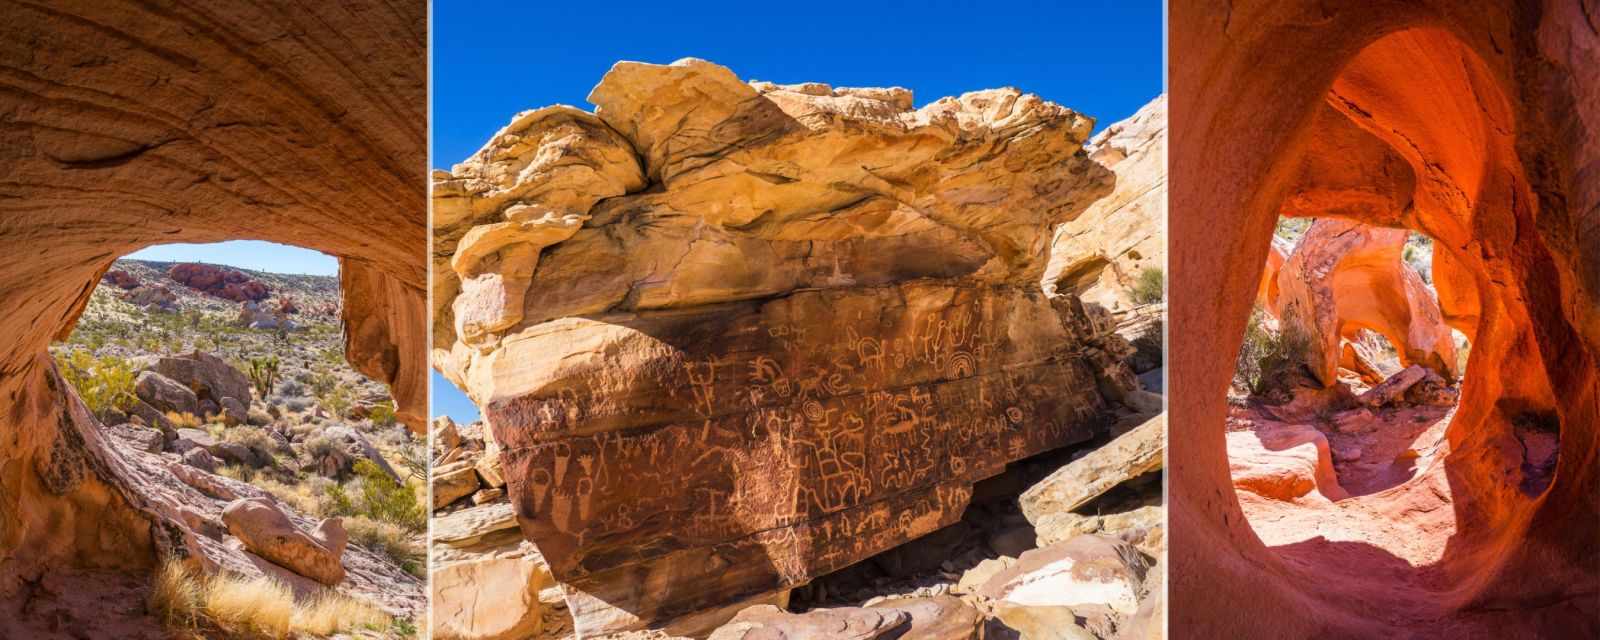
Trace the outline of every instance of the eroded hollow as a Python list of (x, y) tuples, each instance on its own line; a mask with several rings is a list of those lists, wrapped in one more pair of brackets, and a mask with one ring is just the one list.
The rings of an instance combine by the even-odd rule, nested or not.
[[(1231, 408), (1221, 386), (1174, 400), (1175, 420), (1204, 415), (1224, 436), (1174, 433), (1173, 442), (1205, 442), (1173, 451), (1196, 478), (1174, 492), (1174, 550), (1175, 584), (1207, 574), (1211, 590), (1250, 584), (1260, 616), (1247, 624), (1183, 610), (1207, 610), (1212, 596), (1193, 589), (1175, 591), (1175, 624), (1240, 637), (1354, 636), (1471, 636), (1508, 627), (1529, 631), (1592, 627), (1594, 617), (1582, 595), (1595, 582), (1595, 553), (1572, 541), (1594, 536), (1594, 341), (1581, 339), (1582, 313), (1571, 313), (1574, 256), (1559, 235), (1569, 231), (1560, 185), (1532, 168), (1561, 146), (1528, 117), (1529, 103), (1559, 98), (1516, 84), (1503, 57), (1484, 62), (1482, 41), (1466, 41), (1446, 29), (1378, 27), (1378, 19), (1342, 36), (1333, 28), (1362, 22), (1341, 12), (1306, 34), (1338, 49), (1317, 64), (1329, 84), (1294, 82), (1305, 102), (1241, 102), (1263, 115), (1296, 119), (1287, 139), (1258, 147), (1277, 151), (1248, 161), (1261, 170), (1226, 197), (1243, 204), (1243, 232), (1175, 259), (1174, 271), (1195, 278), (1230, 277), (1225, 314), (1231, 332), (1247, 326), (1254, 299), (1272, 298), (1302, 331), (1302, 357), (1290, 373), (1272, 379), (1273, 412), (1289, 433), (1281, 439), (1261, 438), (1248, 402)], [(1442, 323), (1470, 338), (1471, 357), (1462, 373), (1453, 331), (1433, 328), (1426, 348), (1417, 349), (1418, 334), (1337, 318), (1411, 306), (1367, 286), (1364, 309), (1346, 309), (1334, 286), (1303, 286), (1329, 280), (1338, 260), (1309, 261), (1308, 277), (1246, 282), (1219, 272), (1218, 254), (1235, 241), (1246, 249), (1224, 256), (1248, 275), (1293, 266), (1271, 255), (1273, 217), (1317, 218), (1330, 246), (1351, 238), (1401, 234), (1390, 243), (1403, 251), (1406, 229), (1433, 238), (1432, 282)], [(1392, 471), (1362, 479), (1358, 491), (1348, 491), (1336, 469), (1339, 442), (1309, 423), (1331, 427), (1344, 411), (1316, 411), (1346, 401), (1338, 391), (1342, 341), (1361, 335), (1351, 328), (1380, 331), (1405, 357), (1442, 381), (1405, 400), (1444, 407), (1457, 377), (1461, 380), (1455, 413), (1414, 415), (1422, 431), (1386, 462)], [(1285, 510), (1263, 519), (1259, 499), (1288, 503), (1309, 495), (1331, 509), (1362, 507), (1341, 525), (1303, 516), (1328, 509)], [(1196, 367), (1199, 347), (1177, 347), (1175, 378), (1221, 381)], [(1559, 431), (1560, 455), (1525, 444), (1517, 433)], [(1178, 142), (1173, 166), (1204, 165), (1197, 147)], [(1291, 3), (1246, 27), (1257, 28), (1305, 8)], [(1195, 194), (1201, 179), (1188, 171), (1173, 202)], [(1198, 231), (1175, 210), (1174, 237)], [(1213, 480), (1237, 485), (1240, 492), (1213, 493)], [(1175, 327), (1176, 333), (1204, 342), (1208, 336)], [(1242, 331), (1221, 340), (1238, 346)], [(1186, 306), (1179, 286), (1174, 309)], [(1197, 106), (1198, 119), (1217, 113)], [(1371, 420), (1350, 420), (1358, 431)], [(1552, 571), (1538, 582), (1525, 576)], [(1310, 454), (1285, 460), (1296, 449)]]

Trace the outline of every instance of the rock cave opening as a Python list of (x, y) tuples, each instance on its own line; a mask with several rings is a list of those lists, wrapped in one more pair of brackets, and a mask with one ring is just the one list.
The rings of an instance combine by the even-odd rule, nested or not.
[[(186, 582), (202, 594), (249, 588), (258, 591), (254, 609), (270, 612), (278, 601), (297, 612), (291, 627), (296, 633), (325, 634), (357, 626), (386, 629), (397, 620), (407, 625), (423, 603), (426, 521), (426, 443), (404, 421), (388, 385), (368, 376), (384, 371), (357, 367), (363, 349), (350, 349), (345, 310), (346, 287), (337, 258), (320, 252), (263, 241), (152, 245), (110, 261), (49, 348), (55, 381), (64, 382), (75, 428), (89, 428), (124, 477), (129, 499), (170, 509), (187, 530), (180, 533), (190, 552), (131, 556), (133, 573), (92, 569), (75, 581), (58, 570), (24, 582), (25, 619), (58, 616), (66, 583), (75, 594), (67, 602), (99, 598), (129, 609), (123, 633), (149, 625), (141, 612), (160, 618), (215, 616), (209, 595), (201, 595), (191, 614), (153, 604), (167, 580)], [(205, 628), (230, 634), (269, 624), (265, 618), (204, 622)], [(340, 621), (321, 629), (316, 607), (340, 607)]]
[[(1280, 620), (1289, 636), (1297, 628), (1342, 636), (1402, 630), (1449, 635), (1507, 623), (1503, 613), (1535, 599), (1555, 608), (1515, 623), (1533, 628), (1584, 614), (1566, 586), (1535, 585), (1506, 573), (1544, 565), (1558, 530), (1541, 530), (1537, 521), (1579, 532), (1585, 525), (1554, 513), (1557, 504), (1593, 504), (1583, 485), (1593, 473), (1568, 459), (1568, 430), (1579, 429), (1585, 458), (1592, 457), (1593, 355), (1563, 303), (1562, 248), (1534, 229), (1539, 215), (1560, 216), (1559, 202), (1536, 191), (1522, 140), (1529, 123), (1506, 90), (1506, 76), (1450, 29), (1413, 26), (1379, 31), (1336, 69), (1329, 86), (1295, 124), (1296, 138), (1280, 147), (1256, 193), (1240, 198), (1257, 217), (1242, 240), (1262, 276), (1238, 289), (1255, 293), (1228, 305), (1243, 329), (1223, 411), (1223, 459), (1232, 490), (1213, 498), (1175, 497), (1174, 526), (1200, 539), (1220, 527), (1258, 571), (1253, 588), (1299, 612)], [(1218, 508), (1195, 521), (1194, 504), (1220, 500)], [(1186, 593), (1189, 608), (1208, 596)]]

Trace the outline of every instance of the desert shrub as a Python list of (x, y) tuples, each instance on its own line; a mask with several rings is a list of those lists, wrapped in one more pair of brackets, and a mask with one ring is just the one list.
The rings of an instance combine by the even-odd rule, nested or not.
[(397, 419), (396, 416), (395, 408), (392, 402), (384, 402), (373, 408), (368, 415), (373, 424), (386, 427), (395, 425)]
[(289, 379), (280, 383), (278, 387), (279, 394), (286, 397), (301, 397), (305, 395), (305, 385), (296, 379)]
[(422, 531), (426, 525), (426, 513), (415, 493), (412, 489), (397, 482), (373, 462), (369, 460), (358, 460), (354, 467), (356, 478), (345, 485), (335, 485), (329, 488), (329, 497), (336, 515), (361, 516), (397, 525), (411, 531)]
[(1136, 304), (1150, 304), (1159, 302), (1164, 299), (1164, 272), (1161, 268), (1151, 267), (1140, 271), (1130, 291), (1130, 297)]
[(304, 398), (294, 397), (285, 400), (284, 407), (290, 411), (298, 413), (307, 410), (310, 406), (310, 401)]
[(102, 415), (111, 410), (126, 411), (135, 404), (137, 397), (134, 392), (136, 376), (132, 364), (113, 355), (96, 357), (87, 351), (74, 349), (62, 361), (59, 370), (68, 383), (74, 387), (91, 412), (97, 415)]
[(273, 459), (278, 451), (278, 442), (269, 434), (264, 429), (246, 426), (236, 426), (223, 429), (220, 437), (225, 441), (240, 444), (251, 450), (254, 454), (263, 459)]
[(1267, 325), (1265, 312), (1258, 307), (1252, 311), (1239, 352), (1233, 381), (1236, 388), (1256, 394), (1261, 393), (1274, 383), (1280, 383), (1297, 377), (1302, 364), (1302, 355), (1310, 345), (1310, 340), (1294, 331), (1276, 331)]
[(169, 423), (175, 428), (201, 428), (203, 421), (199, 416), (186, 412), (181, 413), (169, 411), (164, 414)]
[(330, 415), (336, 418), (342, 418), (347, 415), (353, 402), (350, 392), (347, 388), (341, 385), (336, 385), (325, 393), (318, 394), (318, 401), (321, 406), (329, 411)]
[(413, 540), (413, 532), (393, 523), (384, 522), (363, 516), (352, 516), (345, 519), (343, 523), (349, 535), (350, 541), (378, 554), (385, 556), (407, 572), (420, 577), (425, 577), (425, 550)]

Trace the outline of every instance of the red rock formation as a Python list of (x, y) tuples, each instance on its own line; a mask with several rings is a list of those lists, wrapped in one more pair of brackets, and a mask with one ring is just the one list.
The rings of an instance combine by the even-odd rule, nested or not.
[[(1520, 635), (1582, 637), (1600, 634), (1593, 594), (1600, 589), (1600, 445), (1600, 383), (1595, 369), (1600, 353), (1600, 218), (1600, 134), (1600, 36), (1579, 2), (1399, 1), (1331, 3), (1306, 0), (1248, 0), (1221, 4), (1187, 0), (1171, 3), (1172, 335), (1169, 376), (1182, 381), (1171, 401), (1171, 626), (1176, 636), (1254, 638)], [(1431, 572), (1446, 591), (1388, 592), (1377, 580), (1415, 570), (1409, 563), (1361, 566), (1360, 578), (1329, 581), (1310, 555), (1285, 563), (1251, 531), (1230, 484), (1224, 435), (1230, 360), (1238, 350), (1276, 219), (1295, 196), (1296, 174), (1330, 128), (1316, 125), (1329, 106), (1391, 149), (1416, 177), (1408, 208), (1351, 208), (1350, 218), (1425, 231), (1454, 265), (1441, 292), (1445, 318), (1469, 328), (1473, 346), (1460, 406), (1447, 432), (1453, 454), (1443, 463), (1458, 527)], [(1530, 494), (1521, 487), (1523, 452), (1512, 432), (1521, 421), (1560, 425), (1560, 450), (1553, 480)]]
[(123, 290), (130, 290), (139, 287), (140, 283), (136, 277), (122, 270), (110, 270), (102, 277), (102, 281), (109, 283)]
[(349, 299), (345, 312), (357, 322), (377, 324), (349, 347), (365, 374), (392, 384), (397, 399), (414, 420), (423, 414), (422, 316), (426, 227), (425, 11), (421, 3), (291, 2), (262, 5), (180, 2), (157, 5), (87, 2), (38, 4), (0, 1), (0, 62), (9, 88), (0, 94), (0, 112), (11, 114), (0, 132), (0, 202), (0, 309), (0, 414), (6, 417), (0, 455), (0, 594), (12, 594), (24, 578), (63, 567), (148, 568), (160, 557), (198, 557), (173, 505), (143, 493), (129, 463), (97, 433), (80, 403), (55, 373), (47, 349), (52, 338), (66, 338), (93, 289), (117, 257), (154, 244), (256, 238), (320, 250), (388, 285), (387, 293)]
[(971, 93), (914, 110), (906, 90), (745, 84), (724, 67), (687, 59), (669, 66), (619, 62), (593, 92), (597, 115), (558, 106), (520, 114), (474, 157), (435, 178), (435, 363), (479, 403), (495, 436), (518, 519), (562, 583), (580, 635), (657, 624), (791, 588), (958, 521), (977, 480), (999, 473), (1009, 461), (1091, 437), (1134, 382), (1120, 359), (1130, 351), (1103, 311), (1068, 296), (1048, 300), (1040, 289), (1050, 229), (1109, 191), (1104, 170), (1083, 155), (1088, 119), (1014, 89)]
[(197, 263), (179, 263), (169, 269), (168, 276), (175, 281), (197, 291), (216, 297), (236, 302), (261, 301), (270, 295), (270, 289), (264, 284), (239, 271), (213, 265)]
[(1445, 324), (1438, 305), (1419, 274), (1401, 259), (1407, 235), (1406, 230), (1375, 227), (1336, 218), (1318, 219), (1304, 235), (1278, 274), (1276, 312), (1281, 330), (1307, 337), (1303, 362), (1324, 386), (1336, 385), (1344, 341), (1356, 339), (1358, 331), (1371, 330), (1383, 335), (1394, 346), (1403, 367), (1417, 362), (1437, 372), (1450, 382), (1458, 378), (1456, 348), (1449, 326)]

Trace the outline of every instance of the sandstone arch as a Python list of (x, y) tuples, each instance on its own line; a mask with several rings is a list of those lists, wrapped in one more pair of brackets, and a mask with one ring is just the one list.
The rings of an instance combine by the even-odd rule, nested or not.
[(391, 386), (403, 420), (420, 431), (424, 411), (425, 161), (425, 9), (418, 3), (280, 3), (270, 6), (179, 2), (156, 5), (92, 2), (37, 4), (0, 1), (0, 158), (0, 333), (0, 584), (1, 595), (44, 570), (66, 567), (132, 569), (150, 567), (159, 556), (187, 556), (195, 543), (170, 508), (141, 495), (129, 464), (101, 441), (75, 394), (54, 372), (46, 348), (53, 337), (67, 336), (98, 280), (115, 258), (153, 244), (258, 239), (310, 248), (339, 257), (346, 316), (347, 356), (360, 371)]
[[(1173, 273), (1183, 281), (1220, 283), (1220, 287), (1174, 287), (1172, 352), (1174, 473), (1172, 504), (1173, 628), (1200, 637), (1343, 637), (1397, 634), (1397, 629), (1459, 637), (1507, 627), (1527, 633), (1595, 633), (1594, 593), (1600, 561), (1592, 544), (1600, 517), (1596, 467), (1597, 407), (1596, 358), (1600, 348), (1595, 225), (1600, 194), (1596, 189), (1597, 30), (1578, 2), (1379, 2), (1375, 3), (1235, 2), (1227, 9), (1186, 2), (1172, 5), (1173, 238), (1209, 238), (1207, 243), (1174, 243)], [(1418, 176), (1412, 203), (1396, 221), (1434, 236), (1453, 262), (1451, 285), (1476, 296), (1475, 315), (1454, 302), (1469, 296), (1442, 293), (1446, 316), (1469, 327), (1474, 348), (1459, 411), (1447, 434), (1455, 453), (1445, 462), (1460, 527), (1436, 568), (1447, 587), (1425, 594), (1394, 594), (1377, 585), (1308, 583), (1309, 576), (1277, 559), (1249, 529), (1230, 486), (1223, 434), (1228, 355), (1235, 353), (1267, 253), (1272, 224), (1292, 192), (1299, 157), (1314, 148), (1316, 113), (1331, 105), (1394, 150)], [(1560, 423), (1561, 451), (1554, 479), (1542, 494), (1525, 495), (1499, 471), (1513, 422), (1529, 416)]]

